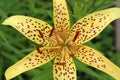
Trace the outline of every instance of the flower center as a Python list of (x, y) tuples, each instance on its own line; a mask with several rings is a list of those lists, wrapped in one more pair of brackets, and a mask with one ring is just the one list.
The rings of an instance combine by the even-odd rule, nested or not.
[[(65, 56), (65, 53), (69, 54), (71, 58), (72, 57), (73, 57), (75, 53), (74, 54), (76, 46), (73, 46), (74, 43), (78, 37), (80, 33), (80, 31), (76, 32), (75, 37), (74, 35), (73, 39), (69, 40), (61, 37), (55, 29), (53, 28), (51, 31), (49, 36), (51, 41), (53, 45), (51, 46), (55, 47), (59, 47), (58, 48), (61, 53), (60, 54), (64, 56)], [(65, 36), (64, 35), (68, 36), (67, 33), (67, 32), (65, 32), (66, 34), (63, 35), (62, 33), (61, 35)], [(67, 51), (64, 52), (61, 52), (63, 49)]]
[[(68, 55), (70, 56), (68, 57), (73, 57), (74, 56), (76, 47), (74, 46), (73, 45), (75, 41), (80, 33), (79, 31), (77, 32), (76, 33), (73, 39), (69, 40), (67, 39), (69, 38), (64, 38), (64, 37), (69, 35), (67, 34), (63, 34), (65, 35), (61, 34), (62, 35), (64, 36), (62, 37), (60, 36), (57, 31), (53, 28), (50, 33), (49, 36), (50, 39), (49, 39), (52, 44), (52, 47), (54, 47), (58, 49), (58, 53), (60, 53), (58, 55), (62, 56), (61, 61), (55, 64), (60, 65), (65, 65), (66, 64), (65, 60), (65, 56)], [(36, 46), (37, 51), (40, 53), (40, 51)], [(66, 31), (65, 33), (67, 33)]]

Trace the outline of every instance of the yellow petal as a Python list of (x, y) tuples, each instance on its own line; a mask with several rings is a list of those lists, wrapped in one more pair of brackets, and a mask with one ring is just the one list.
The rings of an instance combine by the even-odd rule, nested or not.
[(36, 43), (44, 45), (48, 45), (48, 43), (49, 43), (47, 39), (50, 34), (50, 33), (52, 29), (52, 27), (47, 23), (38, 19), (37, 19), (30, 17), (26, 16), (16, 15), (17, 16), (13, 16), (11, 17), (6, 19), (3, 23), (5, 25), (11, 25), (12, 26), (20, 32), (29, 39)]
[(117, 80), (120, 80), (120, 74), (119, 76), (120, 72), (120, 68), (115, 65), (101, 54), (95, 50), (89, 47), (85, 46), (81, 46), (77, 47), (77, 49), (75, 50), (75, 54), (76, 58), (83, 62), (84, 63), (88, 64), (89, 65), (102, 71), (108, 74)]
[(70, 36), (69, 38), (74, 42), (79, 45), (80, 44), (84, 43), (90, 40), (98, 35), (109, 23), (116, 19), (120, 18), (120, 8), (112, 8), (108, 9), (96, 12), (93, 13), (88, 15), (81, 19), (76, 22), (71, 29)]
[(67, 39), (69, 33), (68, 29), (69, 30), (70, 23), (69, 22), (69, 16), (66, 3), (66, 0), (53, 0), (54, 10), (53, 14), (54, 12), (54, 22), (55, 28), (60, 36), (61, 38), (66, 39)]
[(12, 66), (7, 69), (5, 73), (6, 78), (7, 80), (11, 79), (24, 72), (32, 69), (40, 66), (48, 62), (56, 56), (58, 52), (57, 51), (55, 48), (36, 48), (38, 49), (32, 52), (24, 58), (19, 61)]
[(56, 57), (55, 60), (54, 64), (53, 69), (54, 80), (76, 80), (76, 68), (73, 60), (72, 57), (70, 57), (68, 53), (64, 52), (66, 53), (63, 53), (64, 55), (65, 56), (61, 55), (62, 53)]

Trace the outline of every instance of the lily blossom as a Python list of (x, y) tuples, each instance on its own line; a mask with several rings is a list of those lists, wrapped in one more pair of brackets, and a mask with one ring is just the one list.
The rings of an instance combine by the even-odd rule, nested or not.
[(116, 19), (120, 18), (120, 8), (111, 8), (92, 13), (86, 16), (79, 20), (71, 27), (70, 26), (70, 20), (68, 11), (66, 3), (66, 0), (53, 0), (53, 4), (54, 12), (53, 10), (54, 16), (54, 27), (53, 27), (46, 22), (45, 22), (41, 20), (26, 16), (19, 15), (11, 16), (12, 17), (6, 19), (3, 23), (5, 25), (10, 25), (20, 32), (21, 33), (26, 37), (32, 41), (38, 44), (42, 44), (44, 46), (39, 48), (37, 45), (35, 50), (25, 57), (6, 70), (5, 75), (7, 80), (9, 80), (24, 72), (40, 66), (50, 61), (55, 58), (53, 68), (53, 74), (54, 80), (76, 80), (77, 78), (76, 73), (76, 69), (73, 57), (75, 57), (82, 62), (86, 64), (104, 72), (108, 74), (117, 80), (120, 80), (120, 68), (118, 67), (106, 58), (100, 53), (94, 49), (89, 47), (83, 44), (89, 41), (95, 37), (111, 22)]

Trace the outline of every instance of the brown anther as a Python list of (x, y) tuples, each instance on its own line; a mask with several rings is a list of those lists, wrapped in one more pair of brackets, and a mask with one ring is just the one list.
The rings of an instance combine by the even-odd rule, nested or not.
[(54, 31), (54, 27), (53, 27), (50, 33), (49, 37), (51, 37)]
[(54, 64), (58, 65), (62, 65), (60, 66), (67, 64), (65, 62), (61, 63), (57, 62)]
[(72, 57), (76, 54), (72, 53), (68, 55), (70, 56), (71, 57)]
[(43, 38), (43, 34), (40, 30), (36, 30), (39, 32), (41, 38)]
[(42, 54), (42, 51), (41, 53), (40, 49), (38, 45), (36, 45), (36, 49), (38, 52), (38, 53)]
[(73, 39), (73, 42), (76, 40), (80, 33), (80, 31), (77, 31)]

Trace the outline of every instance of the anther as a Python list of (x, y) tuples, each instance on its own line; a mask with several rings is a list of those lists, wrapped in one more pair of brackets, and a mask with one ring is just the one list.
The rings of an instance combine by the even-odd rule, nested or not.
[(40, 30), (36, 30), (39, 32), (41, 38), (43, 38), (43, 35), (41, 31)]
[(58, 65), (62, 65), (60, 66), (67, 64), (65, 62), (61, 63), (57, 62), (54, 64)]
[(73, 39), (73, 42), (76, 40), (80, 33), (80, 31), (77, 31)]
[(51, 37), (54, 31), (54, 27), (53, 27), (50, 33), (49, 37)]
[(69, 53), (70, 57), (72, 57), (74, 56), (74, 53), (71, 53), (70, 55)]
[(38, 45), (36, 45), (36, 49), (38, 52), (38, 53), (42, 54), (42, 51), (41, 53), (40, 49)]

